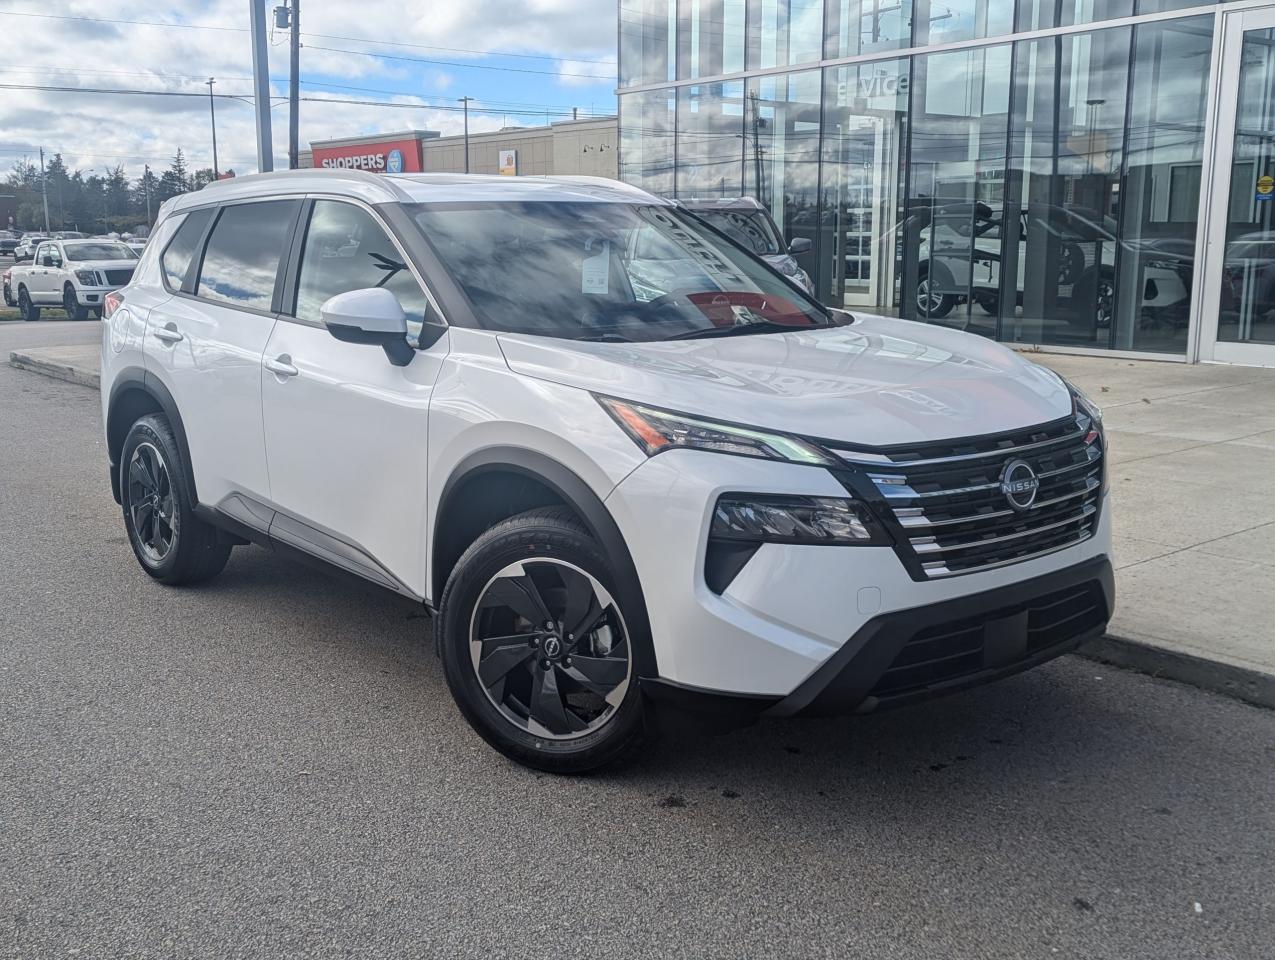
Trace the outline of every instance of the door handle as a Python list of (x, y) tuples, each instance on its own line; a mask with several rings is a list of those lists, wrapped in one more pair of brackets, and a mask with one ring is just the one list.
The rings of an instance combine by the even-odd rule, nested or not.
[(170, 322), (163, 327), (159, 328), (154, 331), (154, 336), (162, 341), (170, 344), (178, 342), (184, 339), (184, 335), (178, 331), (175, 325)]
[(292, 364), (290, 356), (286, 354), (283, 354), (278, 357), (273, 359), (265, 359), (264, 364), (265, 368), (280, 377), (289, 378), (297, 375), (299, 372), (298, 368)]

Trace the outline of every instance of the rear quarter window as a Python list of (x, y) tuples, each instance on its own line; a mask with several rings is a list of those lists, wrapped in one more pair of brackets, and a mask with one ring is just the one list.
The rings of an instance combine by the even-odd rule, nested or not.
[(181, 290), (188, 271), (197, 251), (213, 211), (209, 208), (194, 211), (187, 215), (178, 227), (176, 233), (165, 249), (161, 261), (161, 272), (166, 286), (173, 292)]

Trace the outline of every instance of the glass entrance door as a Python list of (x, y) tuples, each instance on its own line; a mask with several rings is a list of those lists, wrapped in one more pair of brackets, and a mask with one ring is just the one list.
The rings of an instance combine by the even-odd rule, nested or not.
[(1217, 114), (1213, 178), (1216, 190), (1208, 219), (1208, 257), (1201, 318), (1201, 359), (1275, 367), (1275, 7), (1227, 13), (1220, 72), (1222, 94)]

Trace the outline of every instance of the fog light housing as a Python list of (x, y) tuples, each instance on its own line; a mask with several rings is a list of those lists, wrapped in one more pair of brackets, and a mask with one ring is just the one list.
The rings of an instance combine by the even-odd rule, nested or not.
[(764, 543), (843, 545), (884, 545), (889, 543), (889, 538), (864, 504), (848, 498), (731, 493), (722, 495), (715, 506), (710, 534), (711, 539)]

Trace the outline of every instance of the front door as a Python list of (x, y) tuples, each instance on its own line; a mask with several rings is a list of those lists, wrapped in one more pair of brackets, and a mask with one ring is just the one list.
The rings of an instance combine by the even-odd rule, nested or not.
[(1213, 182), (1217, 185), (1207, 224), (1208, 239), (1201, 333), (1200, 359), (1275, 367), (1275, 6), (1226, 14), (1220, 72), (1222, 95), (1218, 107)]

